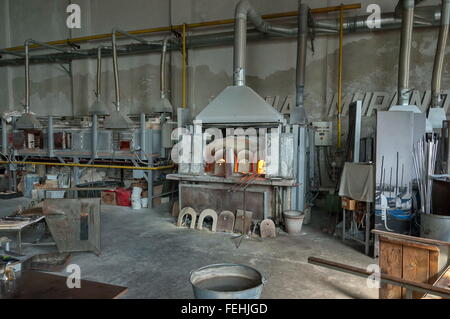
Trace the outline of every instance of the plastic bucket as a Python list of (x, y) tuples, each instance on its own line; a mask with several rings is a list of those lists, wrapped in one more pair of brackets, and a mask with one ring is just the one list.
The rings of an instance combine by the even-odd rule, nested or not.
[(141, 198), (141, 204), (142, 208), (148, 208), (148, 198)]
[(139, 197), (139, 198), (141, 197), (142, 189), (143, 188), (137, 187), (133, 187), (132, 192), (132, 197), (136, 197), (135, 198)]
[(283, 213), (283, 214), (285, 222), (286, 230), (289, 235), (299, 235), (301, 232), (302, 227), (305, 215), (304, 212), (298, 211), (287, 211)]
[(132, 209), (138, 210), (142, 208), (141, 200), (140, 198), (138, 199), (132, 199), (131, 204)]
[(261, 295), (262, 289), (266, 282), (259, 271), (248, 266), (236, 264), (216, 264), (203, 267), (191, 272), (190, 279), (196, 299), (259, 299)]

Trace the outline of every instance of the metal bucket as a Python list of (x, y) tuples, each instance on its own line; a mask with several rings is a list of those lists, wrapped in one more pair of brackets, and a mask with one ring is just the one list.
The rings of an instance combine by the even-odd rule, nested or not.
[(283, 213), (283, 214), (285, 222), (286, 230), (289, 235), (297, 235), (301, 234), (301, 231), (305, 215), (305, 213), (304, 212), (296, 211), (287, 211)]
[(259, 299), (261, 295), (262, 289), (267, 282), (258, 271), (248, 266), (236, 264), (215, 264), (200, 268), (191, 272), (190, 279), (196, 299)]
[(420, 213), (421, 227), (421, 237), (449, 242), (450, 242), (450, 216), (445, 216), (433, 214), (428, 214)]

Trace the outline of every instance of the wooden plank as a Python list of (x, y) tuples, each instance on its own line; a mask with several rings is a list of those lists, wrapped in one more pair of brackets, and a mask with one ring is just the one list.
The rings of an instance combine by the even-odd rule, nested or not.
[[(384, 241), (382, 237), (380, 237), (380, 249), (379, 262), (380, 270), (382, 274), (387, 274), (395, 277), (402, 278), (402, 246), (401, 244)], [(379, 290), (379, 299), (400, 299), (402, 296), (402, 291), (401, 287), (384, 283), (382, 283)]]
[(428, 283), (432, 284), (437, 280), (439, 273), (439, 252), (434, 252), (430, 251), (429, 254), (429, 274), (428, 279), (429, 277)]
[(71, 289), (67, 287), (67, 278), (62, 276), (33, 271), (24, 271), (16, 280), (15, 289), (0, 296), (1, 299), (111, 299), (118, 298), (126, 293), (128, 289), (124, 287), (84, 280), (81, 280), (81, 288)]
[(423, 244), (421, 243), (411, 242), (403, 240), (387, 238), (383, 236), (380, 236), (381, 240), (383, 240), (383, 242), (388, 242), (394, 244), (405, 246), (418, 248), (419, 249), (423, 249), (427, 250), (431, 252), (437, 252), (439, 256), (439, 251), (440, 251), (438, 247), (434, 245)]
[(407, 240), (408, 241), (418, 242), (428, 244), (445, 246), (450, 247), (450, 242), (448, 242), (437, 240), (419, 237), (405, 235), (401, 234), (393, 233), (377, 230), (373, 229), (375, 230), (372, 230), (372, 233), (380, 236), (384, 236), (390, 238)]
[[(405, 245), (403, 247), (403, 274), (402, 278), (406, 280), (422, 283), (428, 283), (429, 267), (429, 250), (423, 249)], [(419, 292), (413, 292), (412, 296), (414, 300), (423, 297), (423, 293)], [(406, 289), (403, 288), (402, 296), (406, 296)]]

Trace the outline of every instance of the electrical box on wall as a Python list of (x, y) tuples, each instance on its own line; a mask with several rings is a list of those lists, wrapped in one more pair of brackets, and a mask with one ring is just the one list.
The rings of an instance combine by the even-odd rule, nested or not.
[(320, 121), (316, 122), (312, 122), (315, 129), (315, 145), (318, 146), (332, 146), (332, 122)]

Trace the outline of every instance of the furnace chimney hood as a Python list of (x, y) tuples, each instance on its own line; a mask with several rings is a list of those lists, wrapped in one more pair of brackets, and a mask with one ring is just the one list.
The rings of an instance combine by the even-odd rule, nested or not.
[(252, 7), (247, 0), (242, 0), (236, 5), (234, 33), (235, 31), (233, 78), (233, 86), (229, 86), (222, 91), (195, 119), (207, 123), (238, 124), (249, 123), (278, 123), (284, 121), (284, 116), (271, 106), (245, 83), (246, 70), (247, 30), (247, 21), (248, 15), (255, 25), (262, 27), (264, 26), (264, 22)]
[(250, 88), (246, 86), (227, 86), (195, 119), (201, 121), (204, 123), (220, 123), (224, 124), (251, 123), (278, 123), (283, 121), (284, 119), (283, 115), (277, 111), (255, 92)]
[(24, 45), (25, 51), (25, 111), (23, 115), (16, 121), (15, 125), (16, 129), (23, 130), (27, 130), (27, 129), (31, 130), (35, 129), (39, 130), (43, 128), (42, 124), (40, 122), (35, 115), (30, 112), (30, 76), (29, 53), (29, 44), (36, 41), (30, 39), (25, 41)]

